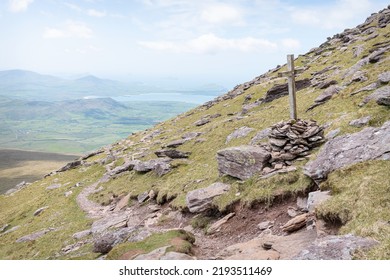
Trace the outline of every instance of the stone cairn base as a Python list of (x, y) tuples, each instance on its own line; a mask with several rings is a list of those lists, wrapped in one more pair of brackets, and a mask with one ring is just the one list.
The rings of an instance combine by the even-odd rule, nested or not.
[(269, 162), (272, 167), (267, 167), (262, 170), (264, 175), (278, 170), (282, 170), (288, 168), (288, 166), (292, 165), (292, 160), (309, 155), (311, 149), (321, 145), (325, 142), (324, 133), (324, 127), (317, 125), (316, 121), (312, 120), (307, 121), (303, 120), (291, 120), (284, 122), (280, 122), (272, 126), (271, 131), (268, 137), (270, 142), (262, 147), (266, 148), (271, 154), (271, 158)]

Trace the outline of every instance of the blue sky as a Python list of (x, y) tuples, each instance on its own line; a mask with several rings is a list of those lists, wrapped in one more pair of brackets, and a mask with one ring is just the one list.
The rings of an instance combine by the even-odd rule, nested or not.
[(185, 0), (0, 0), (0, 70), (13, 69), (25, 69), (47, 74), (72, 76), (87, 73), (101, 77), (127, 81), (140, 81), (151, 83), (190, 85), (216, 83), (229, 88), (235, 85), (249, 80), (284, 62), (288, 53), (303, 54), (326, 40), (326, 38), (363, 22), (371, 13), (379, 11), (388, 5), (388, 1), (350, 0), (310, 1), (274, 0), (233, 0), (229, 1), (215, 0), (191, 1)]

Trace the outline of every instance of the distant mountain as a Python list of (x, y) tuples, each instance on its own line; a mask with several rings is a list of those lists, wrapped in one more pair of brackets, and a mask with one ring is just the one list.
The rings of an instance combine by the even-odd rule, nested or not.
[(135, 87), (134, 85), (106, 79), (101, 79), (95, 76), (89, 75), (81, 78), (70, 80), (48, 75), (44, 75), (30, 71), (22, 70), (8, 70), (6, 71), (0, 71), (0, 95), (19, 98), (21, 99), (54, 101), (81, 98), (90, 95), (103, 97), (136, 94), (144, 91), (148, 91), (150, 87), (143, 87), (138, 84)]

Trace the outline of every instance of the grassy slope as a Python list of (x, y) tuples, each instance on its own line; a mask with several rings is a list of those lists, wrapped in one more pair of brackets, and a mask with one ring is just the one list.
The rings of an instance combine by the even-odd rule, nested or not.
[[(162, 144), (178, 139), (185, 133), (195, 131), (204, 132), (202, 136), (206, 141), (198, 143), (194, 139), (185, 143), (178, 149), (192, 152), (188, 163), (178, 164), (177, 168), (163, 177), (158, 177), (153, 173), (141, 174), (131, 171), (102, 185), (103, 190), (91, 197), (101, 203), (107, 203), (112, 194), (132, 193), (134, 197), (142, 192), (154, 189), (158, 194), (158, 202), (170, 201), (172, 207), (184, 209), (186, 193), (191, 190), (204, 187), (221, 180), (232, 184), (231, 192), (214, 201), (221, 211), (234, 202), (241, 201), (248, 205), (258, 202), (264, 202), (271, 206), (274, 196), (293, 194), (310, 188), (310, 180), (301, 175), (300, 168), (306, 161), (299, 162), (297, 172), (264, 180), (253, 178), (243, 184), (229, 177), (220, 177), (217, 170), (216, 153), (219, 149), (248, 143), (256, 132), (288, 118), (288, 99), (284, 97), (267, 104), (263, 104), (251, 110), (244, 118), (236, 119), (236, 114), (240, 112), (246, 95), (252, 94), (252, 101), (261, 98), (274, 84), (285, 82), (276, 73), (268, 73), (274, 79), (247, 89), (245, 93), (231, 100), (222, 101), (209, 109), (199, 107), (168, 121), (158, 124), (152, 129), (134, 134), (126, 140), (113, 145), (113, 149), (121, 150), (124, 157), (139, 153), (141, 149), (146, 149), (147, 153), (143, 160), (155, 158), (153, 152), (161, 148)], [(43, 189), (55, 178), (51, 177), (39, 182), (10, 198), (0, 197), (0, 208), (5, 210), (0, 212), (0, 224), (23, 225), (21, 230), (0, 238), (0, 258), (39, 258), (56, 257), (54, 251), (70, 241), (71, 233), (84, 229), (88, 222), (74, 203), (76, 192), (68, 200), (63, 197), (64, 189), (52, 191), (54, 196)], [(298, 92), (298, 116), (303, 119), (315, 119), (320, 125), (329, 124), (325, 132), (338, 128), (342, 129), (341, 134), (357, 132), (362, 129), (349, 126), (348, 121), (368, 115), (372, 116), (369, 126), (379, 126), (390, 118), (389, 109), (372, 102), (363, 107), (357, 106), (370, 92), (363, 92), (350, 97), (350, 93), (377, 80), (379, 74), (389, 69), (389, 52), (384, 60), (374, 65), (370, 64), (363, 67), (367, 72), (368, 80), (361, 83), (354, 83), (347, 87), (325, 104), (307, 112), (306, 110), (323, 91), (312, 87)], [(390, 25), (384, 29), (378, 30), (381, 36), (366, 42), (360, 41), (349, 45), (347, 50), (342, 53), (335, 51), (328, 57), (321, 57), (314, 62), (310, 62), (316, 55), (310, 53), (297, 59), (296, 66), (310, 66), (298, 79), (310, 77), (312, 73), (328, 66), (338, 65), (344, 70), (355, 64), (375, 43), (388, 40), (384, 35), (389, 33)], [(51, 206), (43, 214), (52, 218), (52, 223), (59, 226), (65, 220), (70, 225), (56, 232), (52, 232), (32, 244), (12, 244), (17, 238), (50, 225), (49, 220), (40, 221), (41, 217), (35, 218), (31, 217), (33, 210), (48, 204)], [(375, 189), (388, 183), (388, 177), (383, 175), (388, 168), (388, 163), (383, 163), (376, 173), (378, 162), (366, 162), (365, 170), (369, 170), (368, 175), (370, 184), (361, 185), (359, 178), (364, 178), (365, 172), (356, 173), (358, 182), (350, 181), (347, 189), (364, 189), (370, 194), (369, 186)], [(372, 227), (372, 221), (354, 219), (360, 214), (352, 211), (341, 232), (353, 232), (374, 237), (381, 241), (388, 240), (389, 233), (383, 231), (381, 226), (377, 232), (373, 229), (363, 233), (362, 229)], [(337, 203), (330, 201), (328, 207), (321, 210), (324, 216), (339, 217), (344, 210), (331, 205), (344, 205), (351, 197), (344, 188), (334, 197)], [(97, 179), (97, 174), (90, 176), (83, 168), (57, 175), (62, 182), (93, 181)], [(236, 139), (225, 145), (226, 136), (241, 126), (248, 126), (256, 129), (244, 138)], [(387, 258), (389, 250), (389, 242), (384, 241), (382, 249), (371, 252), (369, 258)], [(337, 189), (347, 180), (344, 176), (331, 175), (328, 188)], [(206, 115), (212, 115), (218, 113), (222, 115), (201, 127), (196, 127), (193, 123)], [(145, 135), (157, 129), (162, 129), (163, 133), (156, 137), (150, 142), (139, 142)], [(366, 52), (359, 57), (354, 59), (352, 48), (359, 44), (366, 44)], [(363, 204), (363, 209), (369, 213), (381, 198), (375, 195), (370, 197), (375, 200), (372, 204)], [(386, 221), (387, 217), (373, 216), (373, 222)], [(343, 82), (339, 72), (329, 78)], [(358, 172), (359, 166), (353, 166), (351, 173)], [(90, 169), (94, 170), (103, 168), (95, 165)], [(50, 249), (41, 247), (50, 242)], [(317, 148), (311, 156), (315, 158)], [(34, 192), (34, 199), (28, 192)], [(27, 246), (33, 246), (33, 250)]]

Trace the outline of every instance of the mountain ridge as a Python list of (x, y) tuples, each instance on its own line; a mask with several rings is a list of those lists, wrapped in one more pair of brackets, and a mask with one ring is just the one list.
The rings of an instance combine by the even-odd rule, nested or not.
[[(277, 75), (287, 67), (281, 66), (236, 87), (227, 93), (203, 105), (80, 158), (36, 182), (9, 195), (0, 197), (1, 215), (0, 257), (14, 259), (73, 258), (90, 259), (337, 259), (390, 259), (389, 197), (389, 138), (390, 58), (390, 7), (368, 17), (365, 23), (329, 38), (326, 42), (295, 59), (295, 65), (305, 69), (296, 79), (306, 85), (297, 91), (297, 108), (299, 120), (288, 120), (288, 99), (285, 88), (286, 80)], [(236, 170), (251, 171), (240, 179)], [(377, 139), (382, 134), (384, 143)], [(227, 162), (221, 161), (222, 154)], [(367, 150), (373, 151), (372, 157)]]

